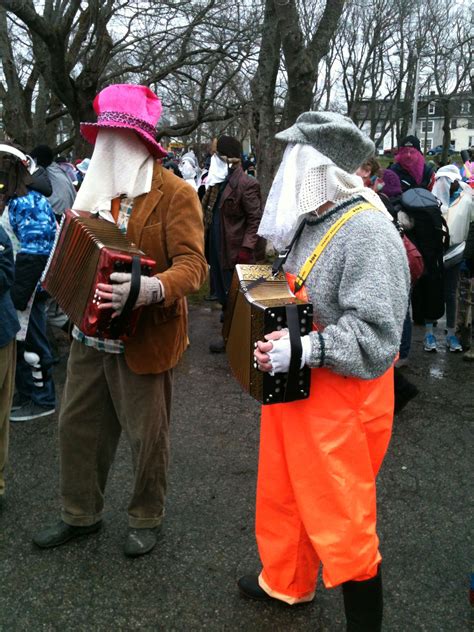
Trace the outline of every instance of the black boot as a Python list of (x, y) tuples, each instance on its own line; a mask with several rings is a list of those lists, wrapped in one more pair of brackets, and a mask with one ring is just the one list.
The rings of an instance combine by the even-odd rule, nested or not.
[(382, 628), (383, 602), (381, 569), (379, 568), (378, 574), (373, 578), (363, 581), (350, 581), (346, 582), (342, 585), (347, 627), (347, 632), (381, 632)]
[(394, 413), (399, 413), (406, 405), (410, 400), (417, 396), (419, 392), (418, 388), (403, 375), (402, 374), (400, 369), (394, 368), (394, 393), (395, 397), (394, 408)]

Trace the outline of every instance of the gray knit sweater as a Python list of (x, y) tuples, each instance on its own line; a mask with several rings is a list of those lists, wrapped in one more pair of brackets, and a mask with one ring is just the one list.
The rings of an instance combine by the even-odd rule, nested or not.
[[(410, 283), (407, 256), (400, 236), (390, 220), (382, 212), (369, 210), (353, 216), (338, 232), (324, 251), (308, 277), (306, 286), (314, 311), (314, 321), (321, 333), (311, 332), (311, 355), (308, 365), (314, 367), (325, 366), (342, 375), (370, 379), (382, 375), (392, 364), (399, 348), (403, 323), (407, 311)], [(292, 250), (285, 265), (286, 271), (296, 274), (329, 228), (351, 207), (363, 200), (359, 197), (338, 205), (320, 217), (308, 215), (307, 225)]]

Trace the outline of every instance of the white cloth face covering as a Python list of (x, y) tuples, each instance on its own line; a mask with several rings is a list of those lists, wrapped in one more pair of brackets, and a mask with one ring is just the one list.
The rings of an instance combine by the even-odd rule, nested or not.
[(272, 185), (258, 231), (259, 235), (269, 240), (278, 251), (288, 245), (302, 215), (314, 212), (327, 201), (336, 203), (358, 195), (364, 197), (371, 205), (389, 215), (382, 201), (374, 191), (364, 186), (362, 179), (354, 174), (350, 174), (339, 168), (327, 157), (310, 145), (302, 144), (289, 144), (285, 150), (282, 161)]
[(210, 166), (208, 174), (205, 185), (206, 189), (213, 185), (218, 184), (224, 181), (228, 174), (228, 167), (227, 162), (218, 157), (215, 153), (211, 158)]
[(121, 195), (128, 197), (132, 199), (150, 191), (155, 160), (144, 144), (132, 130), (113, 128), (115, 129), (99, 129), (92, 157), (83, 182), (79, 190), (72, 209), (94, 212), (99, 212), (107, 219), (111, 219), (111, 200)]
[(450, 178), (441, 176), (436, 179), (432, 189), (432, 192), (441, 204), (441, 210), (444, 215), (448, 213), (450, 202), (450, 190), (452, 182)]

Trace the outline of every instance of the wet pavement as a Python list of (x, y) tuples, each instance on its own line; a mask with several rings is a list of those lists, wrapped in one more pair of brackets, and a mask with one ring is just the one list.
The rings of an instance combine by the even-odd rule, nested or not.
[[(167, 511), (162, 540), (152, 554), (136, 560), (126, 559), (121, 552), (127, 526), (126, 509), (131, 480), (130, 453), (122, 440), (107, 489), (105, 527), (101, 533), (47, 552), (35, 549), (31, 543), (32, 533), (57, 519), (58, 487), (58, 458), (56, 417), (12, 425), (7, 500), (0, 516), (0, 631), (146, 631), (340, 632), (344, 630), (341, 591), (320, 588), (313, 604), (301, 610), (250, 602), (238, 596), (235, 581), (244, 573), (258, 571), (259, 565), (253, 532), (259, 409), (231, 377), (224, 355), (209, 355), (207, 343), (219, 333), (218, 312), (208, 307), (191, 306), (190, 347), (176, 373), (172, 429), (172, 459)], [(418, 386), (421, 394), (396, 417), (393, 438), (378, 481), (379, 524), (385, 588), (385, 632), (461, 632), (469, 629), (470, 606), (467, 598), (472, 561), (472, 424), (474, 416), (474, 365), (441, 348), (436, 355), (421, 351), (422, 329), (415, 326), (412, 360), (404, 374)], [(60, 363), (55, 370), (59, 392), (64, 381), (67, 343), (59, 338)]]

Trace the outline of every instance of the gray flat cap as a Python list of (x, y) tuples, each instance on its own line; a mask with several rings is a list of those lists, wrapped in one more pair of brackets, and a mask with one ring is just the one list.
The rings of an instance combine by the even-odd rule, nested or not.
[(375, 152), (375, 145), (354, 123), (350, 118), (334, 112), (324, 112), (308, 111), (298, 117), (295, 124), (275, 136), (276, 139), (289, 143), (309, 144), (333, 161), (335, 165), (349, 173), (354, 173), (363, 162)]

